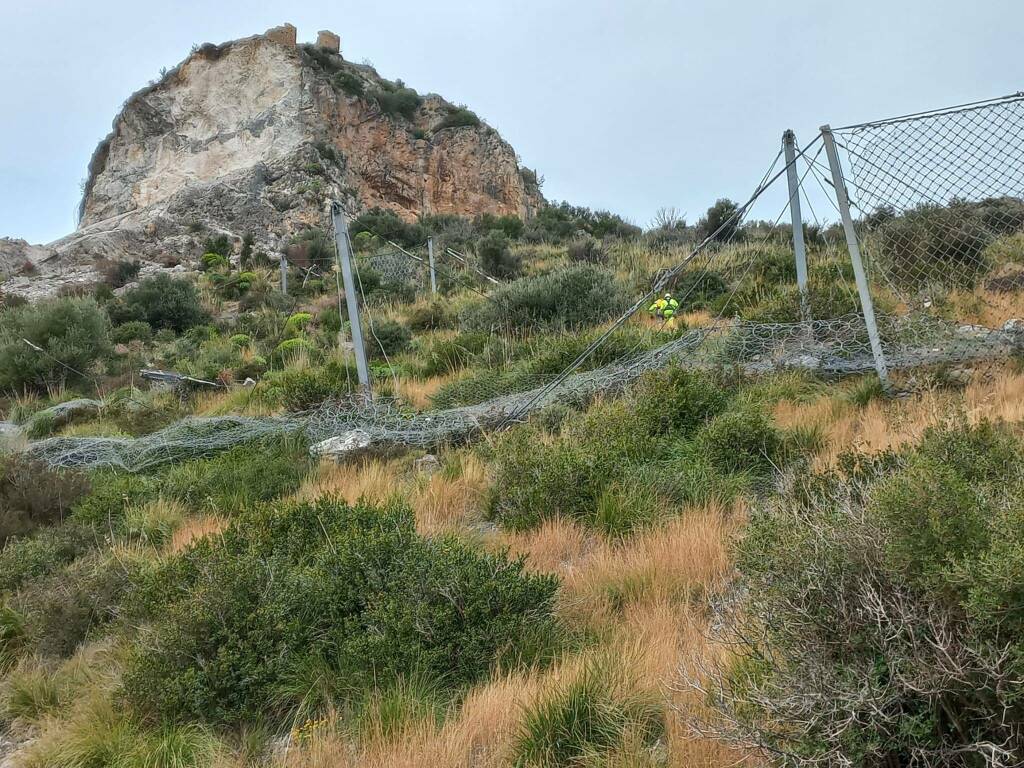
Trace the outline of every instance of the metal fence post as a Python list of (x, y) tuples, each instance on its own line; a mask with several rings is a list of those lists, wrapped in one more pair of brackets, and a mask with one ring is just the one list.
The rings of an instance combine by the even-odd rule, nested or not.
[(358, 381), (368, 396), (372, 394), (367, 359), (358, 308), (358, 299), (353, 275), (347, 225), (345, 217), (340, 205), (334, 201), (331, 209), (337, 252), (343, 282), (347, 308), (356, 360)]
[(432, 236), (429, 236), (427, 242), (428, 249), (429, 271), (432, 295), (437, 293), (437, 288), (435, 270), (435, 264), (433, 240)]
[(788, 130), (783, 133), (783, 138), (789, 193), (789, 206), (791, 215), (793, 244), (796, 262), (797, 280), (800, 297), (801, 320), (807, 323), (810, 319), (809, 300), (807, 282), (808, 278), (807, 261), (800, 202), (799, 180), (796, 166), (795, 135), (792, 130)]
[(850, 210), (850, 204), (832, 130), (826, 125), (821, 128), (822, 136), (828, 157), (833, 183), (857, 286), (876, 369), (880, 380), (884, 385), (888, 385), (888, 371), (877, 327), (873, 304)]

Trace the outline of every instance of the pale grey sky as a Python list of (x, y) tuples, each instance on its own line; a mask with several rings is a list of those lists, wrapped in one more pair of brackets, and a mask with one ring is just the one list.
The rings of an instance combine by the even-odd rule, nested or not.
[[(1024, 8), (1022, 0), (763, 0), (636, 0), (627, 3), (604, 0), (361, 0), (89, 0), (0, 0), (0, 94), (0, 234), (44, 243), (70, 231), (89, 156), (129, 94), (184, 58), (193, 44), (244, 37), (288, 20), (298, 27), (300, 40), (311, 41), (322, 27), (339, 32), (346, 58), (372, 61), (381, 74), (468, 105), (510, 140), (526, 165), (540, 171), (547, 197), (617, 211), (641, 226), (648, 224), (658, 206), (675, 206), (693, 221), (718, 197), (745, 198), (777, 151), (782, 130), (793, 127), (801, 140), (809, 140), (823, 122), (839, 125), (1007, 94), (1024, 88), (1021, 48)], [(779, 212), (770, 200), (757, 217), (770, 218)]]

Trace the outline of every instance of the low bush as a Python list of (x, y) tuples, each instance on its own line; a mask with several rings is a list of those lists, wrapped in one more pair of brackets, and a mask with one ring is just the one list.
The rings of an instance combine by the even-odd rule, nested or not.
[(731, 720), (737, 738), (746, 744), (761, 743), (772, 753), (798, 754), (820, 764), (984, 764), (990, 761), (990, 745), (997, 745), (1013, 763), (1024, 748), (1015, 725), (1024, 719), (1024, 703), (1007, 683), (1022, 675), (1024, 612), (1019, 591), (1024, 579), (1024, 527), (1021, 522), (1024, 476), (1021, 438), (1006, 428), (985, 424), (931, 429), (918, 446), (874, 457), (851, 454), (841, 458), (838, 470), (792, 479), (780, 499), (756, 508), (737, 552), (747, 598), (735, 636), (738, 661), (726, 669), (728, 683), (711, 697)]
[(154, 618), (154, 636), (131, 658), (123, 680), (127, 698), (136, 709), (168, 718), (233, 723), (263, 719), (292, 720), (309, 688), (292, 684), (312, 662), (338, 683), (332, 706), (344, 706), (353, 697), (418, 673), (450, 690), (478, 681), (495, 663), (529, 659), (555, 635), (552, 605), (556, 584), (552, 577), (526, 574), (522, 561), (477, 552), (451, 540), (423, 539), (416, 534), (412, 512), (402, 508), (351, 507), (337, 501), (323, 500), (316, 504), (265, 507), (240, 517), (219, 538), (200, 541), (153, 575), (138, 597)]
[(87, 638), (93, 636), (120, 615), (120, 607), (138, 575), (141, 565), (139, 560), (126, 556), (92, 554), (81, 557), (22, 588), (13, 601), (13, 605), (25, 618), (26, 633), (33, 648), (42, 654), (63, 657), (70, 655)]
[(475, 247), (481, 268), (488, 274), (499, 279), (510, 279), (517, 276), (521, 271), (522, 267), (521, 260), (511, 249), (508, 237), (502, 230), (496, 229), (490, 231), (478, 240)]
[(367, 352), (371, 358), (377, 358), (390, 357), (404, 351), (408, 346), (412, 338), (412, 334), (408, 327), (397, 321), (385, 318), (377, 321), (367, 326)]
[(141, 262), (137, 260), (121, 260), (107, 263), (104, 267), (102, 271), (105, 283), (112, 288), (120, 288), (135, 280), (141, 270)]
[(90, 475), (91, 488), (90, 493), (80, 499), (72, 509), (72, 521), (97, 531), (108, 531), (112, 528), (119, 529), (127, 509), (131, 506), (144, 503), (157, 497), (159, 493), (159, 487), (155, 478), (149, 475), (127, 473), (110, 470), (101, 470)]
[(723, 386), (708, 373), (697, 371), (690, 371), (678, 366), (673, 366), (663, 372), (645, 376), (638, 385), (635, 396), (637, 419), (637, 424), (657, 435), (690, 436), (726, 409), (729, 397)]
[(570, 261), (580, 263), (599, 264), (603, 264), (607, 262), (607, 255), (601, 243), (597, 240), (591, 237), (583, 237), (572, 241), (567, 247), (567, 255)]
[(108, 312), (115, 323), (121, 324), (131, 321), (146, 321), (154, 330), (169, 329), (179, 333), (207, 322), (208, 316), (201, 304), (198, 293), (192, 282), (186, 279), (175, 279), (166, 274), (160, 274), (142, 281), (122, 297), (108, 304)]
[(0, 550), (0, 593), (13, 592), (29, 581), (43, 577), (75, 559), (87, 551), (96, 538), (92, 529), (78, 524), (66, 523), (37, 531), (32, 535), (9, 540)]
[(87, 478), (81, 473), (69, 470), (54, 471), (42, 462), (16, 454), (0, 455), (0, 546), (4, 545), (11, 537), (27, 535), (40, 527), (61, 522), (69, 513), (74, 504), (90, 490)]
[(987, 246), (981, 257), (982, 262), (996, 266), (1008, 264), (1024, 264), (1024, 232), (1019, 232), (1014, 234), (1001, 236)]
[(414, 119), (416, 112), (422, 103), (422, 99), (415, 90), (404, 86), (400, 80), (393, 84), (386, 84), (379, 88), (369, 92), (367, 96), (377, 103), (382, 113), (393, 118), (400, 117), (410, 121)]
[(265, 501), (271, 501), (296, 490), (311, 466), (307, 446), (296, 437), (265, 440), (238, 446), (211, 458), (195, 460), (172, 466), (163, 471), (157, 478), (161, 495), (181, 502), (192, 509), (221, 514), (233, 514)]
[(481, 125), (479, 117), (472, 111), (464, 107), (459, 107), (451, 109), (435, 128), (435, 130), (441, 130), (449, 128), (470, 127), (477, 127)]
[(62, 298), (0, 311), (0, 391), (6, 392), (30, 390), (43, 391), (49, 386), (65, 381), (73, 383), (88, 382), (91, 369), (110, 353), (110, 324), (107, 317), (94, 300)]
[(782, 444), (781, 436), (771, 424), (767, 416), (759, 411), (750, 409), (729, 411), (717, 415), (696, 433), (696, 444), (701, 451), (716, 468), (729, 472), (751, 472), (757, 474), (767, 473), (773, 467), (773, 460), (778, 457)]
[[(420, 245), (427, 238), (427, 232), (419, 223), (407, 223), (392, 210), (378, 207), (370, 210), (358, 216), (351, 222), (349, 230), (358, 247), (360, 239), (360, 234), (365, 232), (370, 238), (377, 237), (392, 241), (406, 247), (414, 247)], [(365, 270), (360, 270), (361, 278), (365, 288), (368, 277)], [(366, 288), (367, 293), (371, 292), (372, 288)]]
[(363, 80), (353, 72), (345, 70), (336, 73), (332, 79), (332, 84), (337, 88), (350, 96), (357, 97), (362, 97), (365, 93), (365, 84)]
[(1024, 206), (1018, 201), (1009, 204), (1001, 200), (991, 200), (978, 203), (954, 202), (947, 206), (924, 205), (885, 219), (869, 233), (878, 251), (879, 260), (889, 279), (899, 287), (908, 290), (920, 290), (929, 285), (952, 287), (970, 287), (994, 265), (990, 258), (999, 254), (989, 249), (997, 235), (1018, 232), (1024, 219)]
[(447, 305), (442, 301), (433, 299), (430, 303), (418, 305), (411, 310), (406, 317), (406, 324), (414, 332), (429, 330), (435, 330), (450, 327), (455, 319), (449, 311)]
[(291, 412), (304, 411), (315, 407), (328, 400), (344, 398), (352, 393), (358, 381), (357, 373), (354, 368), (333, 360), (323, 366), (277, 371), (267, 374), (261, 383), (261, 396), (265, 402), (275, 406), (280, 406)]
[(720, 273), (713, 270), (705, 270), (687, 269), (678, 275), (670, 284), (670, 288), (674, 297), (678, 300), (683, 311), (690, 311), (710, 308), (729, 292), (729, 286)]
[(209, 252), (211, 253), (205, 253), (201, 256), (199, 264), (200, 271), (207, 272), (226, 272), (230, 270), (230, 263), (226, 257), (218, 253)]
[(151, 326), (146, 321), (131, 321), (117, 326), (111, 332), (111, 341), (116, 344), (127, 344), (133, 341), (150, 341), (154, 335)]
[(644, 433), (627, 401), (617, 401), (598, 405), (576, 420), (566, 425), (557, 439), (545, 440), (534, 427), (526, 426), (514, 429), (495, 443), (493, 464), (495, 479), (488, 505), (489, 515), (504, 527), (514, 530), (528, 530), (553, 517), (565, 517), (594, 525), (600, 497), (614, 480), (625, 475), (634, 461), (653, 458), (659, 446), (656, 436)]
[(460, 321), (464, 329), (472, 331), (492, 331), (499, 328), (514, 329), (575, 329), (603, 321), (625, 308), (627, 299), (624, 289), (619, 285), (610, 271), (590, 264), (578, 264), (539, 275), (522, 278), (499, 288), (492, 293), (490, 300), (473, 304), (462, 313)]
[(320, 356), (320, 352), (314, 343), (305, 337), (296, 337), (283, 340), (273, 349), (272, 360), (276, 366), (286, 366), (299, 359), (307, 359), (312, 358), (315, 362)]

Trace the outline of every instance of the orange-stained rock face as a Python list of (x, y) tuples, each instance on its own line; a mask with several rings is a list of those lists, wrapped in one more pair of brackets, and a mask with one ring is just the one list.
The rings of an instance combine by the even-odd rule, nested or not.
[(438, 96), (425, 96), (411, 118), (383, 114), (373, 93), (396, 87), (381, 79), (371, 67), (352, 64), (324, 49), (304, 50), (274, 36), (253, 37), (219, 46), (203, 46), (156, 84), (132, 96), (116, 120), (113, 132), (94, 154), (84, 198), (79, 232), (55, 245), (93, 256), (110, 243), (110, 221), (125, 231), (136, 229), (145, 240), (144, 257), (161, 253), (160, 238), (175, 237), (179, 248), (184, 226), (200, 225), (238, 237), (247, 232), (268, 245), (321, 218), (327, 200), (340, 199), (351, 212), (377, 206), (391, 208), (409, 220), (423, 213), (517, 215), (526, 219), (543, 203), (538, 188), (525, 180), (511, 146), (486, 124), (439, 128), (453, 107)]

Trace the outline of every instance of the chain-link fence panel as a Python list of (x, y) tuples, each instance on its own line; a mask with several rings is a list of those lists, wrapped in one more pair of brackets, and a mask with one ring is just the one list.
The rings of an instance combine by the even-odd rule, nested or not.
[(1017, 95), (975, 105), (858, 125), (834, 132), (846, 155), (845, 177), (866, 267), (876, 301), (884, 310), (922, 312), (956, 322), (980, 322), (993, 327), (1022, 316), (1024, 304), (1024, 94)]
[(426, 265), (395, 249), (379, 251), (374, 254), (357, 257), (356, 265), (362, 279), (371, 274), (383, 284), (406, 286), (416, 292), (429, 288), (429, 277)]

